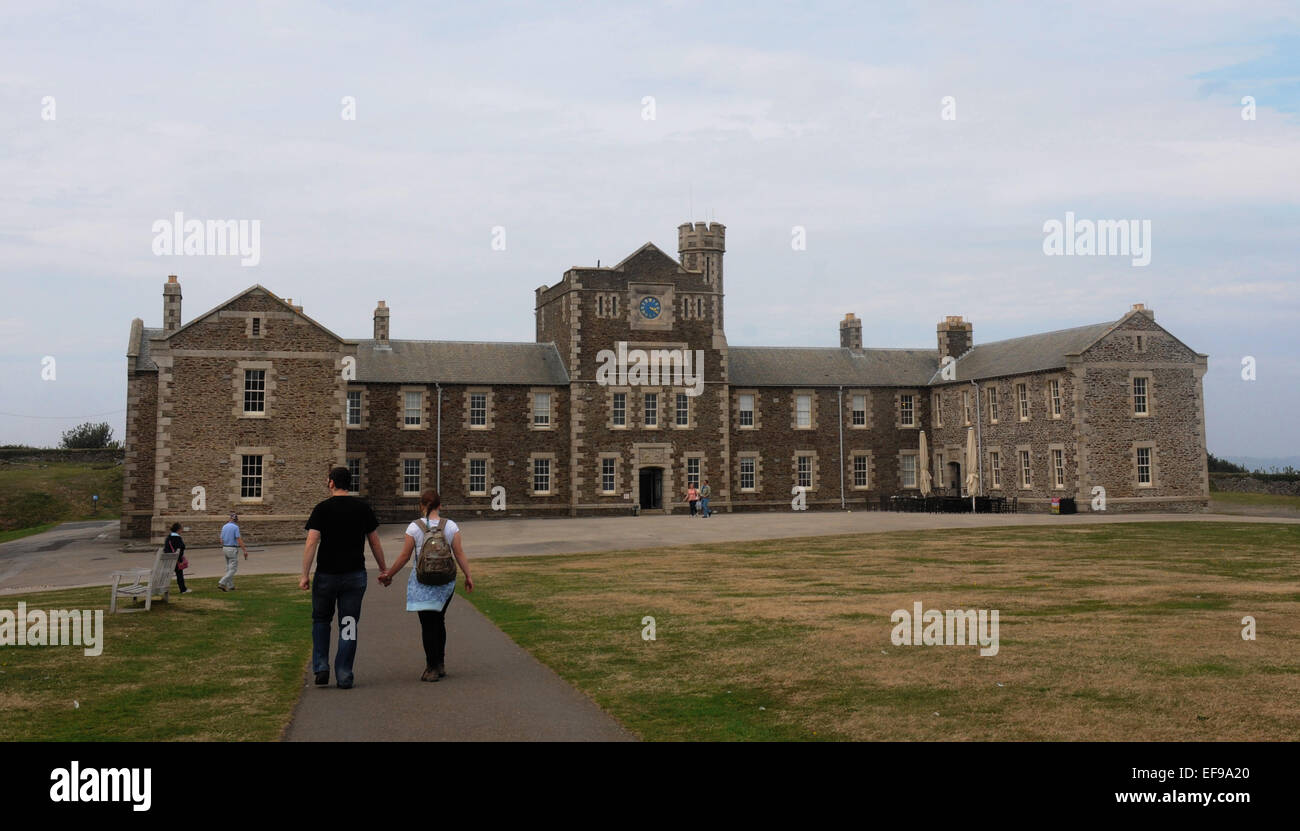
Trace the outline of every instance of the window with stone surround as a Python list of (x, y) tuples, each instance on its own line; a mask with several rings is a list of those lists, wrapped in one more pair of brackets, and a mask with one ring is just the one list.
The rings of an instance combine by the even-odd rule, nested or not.
[(1031, 452), (1027, 449), (1021, 449), (1018, 451), (1020, 472), (1020, 485), (1022, 489), (1030, 489), (1032, 485)]
[(352, 427), (359, 427), (362, 423), (362, 391), (359, 389), (349, 389), (346, 394), (347, 396), (347, 426)]
[(746, 393), (738, 395), (738, 426), (743, 429), (753, 429), (755, 426), (755, 401), (756, 395), (751, 393)]
[(424, 390), (403, 390), (403, 429), (419, 429), (423, 424)]
[(989, 454), (991, 481), (991, 487), (995, 489), (1001, 489), (1002, 481), (1001, 460), (999, 451), (990, 451)]
[(811, 454), (801, 454), (796, 454), (796, 486), (800, 488), (811, 489), (813, 485), (813, 458)]
[(556, 429), (559, 422), (557, 409), (558, 399), (556, 391), (551, 388), (534, 387), (530, 388), (527, 400), (529, 408), (527, 424), (530, 430), (544, 431)]
[(487, 392), (469, 392), (469, 425), (471, 429), (485, 429), (487, 425)]
[(989, 424), (998, 424), (998, 398), (996, 385), (987, 387), (987, 393)]
[(551, 394), (546, 392), (533, 393), (533, 403), (532, 424), (535, 429), (549, 429), (551, 425)]
[(1131, 412), (1134, 417), (1148, 417), (1152, 414), (1151, 373), (1135, 373), (1130, 374)]
[(468, 492), (472, 495), (487, 495), (487, 458), (469, 458), (468, 463)]
[(622, 428), (626, 427), (627, 421), (626, 415), (627, 411), (627, 392), (616, 392), (612, 394), (612, 426), (616, 428)]
[(1135, 483), (1138, 488), (1151, 488), (1157, 486), (1156, 448), (1154, 442), (1141, 442), (1134, 445), (1133, 455), (1135, 475)]
[(349, 493), (354, 494), (360, 494), (362, 487), (362, 459), (358, 456), (352, 456), (347, 458), (347, 468), (349, 472), (350, 482)]
[(688, 427), (690, 423), (689, 408), (689, 404), (690, 396), (685, 393), (676, 393), (676, 411), (675, 426), (680, 427)]
[(1063, 489), (1065, 486), (1065, 471), (1064, 450), (1061, 448), (1052, 448), (1051, 450), (1053, 473), (1053, 487), (1057, 489)]
[(644, 427), (652, 428), (658, 426), (658, 394), (653, 392), (646, 392), (643, 396)]
[(757, 486), (757, 455), (741, 455), (739, 458), (739, 482), (741, 491), (751, 492), (756, 490)]
[(613, 495), (616, 491), (617, 458), (607, 456), (600, 459), (601, 469), (600, 490), (602, 494)]
[(915, 426), (915, 395), (908, 393), (900, 393), (899, 398), (900, 427), (911, 427)]
[(402, 460), (402, 494), (409, 496), (414, 495), (418, 496), (422, 489), (422, 459), (416, 458), (407, 458)]
[(533, 460), (532, 470), (533, 480), (532, 484), (534, 495), (540, 495), (549, 494), (551, 489), (551, 458), (535, 458)]
[(245, 500), (260, 500), (263, 496), (263, 455), (241, 455), (240, 499)]
[(868, 396), (863, 393), (856, 393), (851, 395), (851, 416), (850, 427), (856, 429), (865, 429), (868, 425), (867, 416)]
[(687, 488), (698, 488), (700, 484), (700, 458), (696, 457), (686, 458), (686, 480)]
[(795, 418), (795, 427), (798, 429), (812, 429), (812, 402), (813, 396), (810, 394), (800, 394), (795, 396), (796, 407)]
[(967, 426), (971, 425), (972, 421), (970, 394), (969, 390), (963, 390), (962, 393), (963, 415), (963, 424)]
[(935, 392), (932, 396), (932, 426), (937, 428), (943, 426), (942, 411), (942, 396), (941, 392)]
[(1061, 388), (1061, 384), (1059, 379), (1054, 378), (1049, 380), (1048, 385), (1048, 389), (1050, 409), (1049, 411), (1052, 418), (1057, 419), (1061, 418), (1063, 409), (1062, 405)]
[(252, 314), (245, 317), (245, 334), (247, 338), (254, 339), (264, 339), (268, 332), (267, 319), (260, 315)]
[(852, 487), (856, 490), (865, 490), (869, 488), (870, 455), (863, 453), (854, 453), (852, 456)]
[(266, 413), (266, 369), (244, 369), (244, 381), (243, 412), (247, 415), (255, 414), (261, 415)]
[(1018, 403), (1020, 421), (1028, 421), (1030, 418), (1030, 407), (1027, 383), (1019, 383), (1015, 386)]
[(914, 452), (906, 452), (900, 455), (900, 479), (902, 487), (909, 489), (918, 487), (918, 455)]

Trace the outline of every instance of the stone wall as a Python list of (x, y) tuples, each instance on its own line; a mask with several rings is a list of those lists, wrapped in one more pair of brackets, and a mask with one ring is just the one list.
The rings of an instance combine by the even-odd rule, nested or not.
[[(1199, 510), (1209, 505), (1202, 380), (1207, 362), (1157, 325), (1148, 313), (1134, 312), (1072, 364), (1072, 373), (1083, 382), (1081, 434), (1084, 458), (1081, 490), (1087, 495), (1097, 485), (1105, 488), (1108, 511)], [(1147, 378), (1149, 415), (1134, 415), (1133, 378), (1139, 374)], [(1150, 447), (1152, 464), (1150, 485), (1138, 483), (1137, 447)], [(1086, 510), (1087, 500), (1080, 499), (1080, 510)]]
[[(977, 441), (982, 454), (983, 491), (990, 495), (1017, 499), (1022, 510), (1049, 510), (1052, 497), (1081, 497), (1076, 440), (1076, 421), (1078, 413), (1076, 380), (1067, 372), (1051, 371), (984, 379), (976, 387), (967, 382), (935, 386), (930, 393), (939, 395), (942, 402), (942, 426), (937, 426), (932, 410), (930, 422), (933, 432), (927, 435), (936, 485), (944, 486), (947, 494), (961, 493), (967, 475), (965, 452), (968, 428), (977, 425)], [(1030, 487), (1023, 486), (1020, 452), (1030, 453)], [(1021, 420), (1019, 386), (1024, 384), (1029, 413), (1027, 420)], [(1054, 450), (1062, 452), (1064, 474), (1058, 487), (1054, 459)], [(1056, 416), (1051, 389), (1052, 380), (1059, 383), (1060, 414)], [(970, 394), (971, 422), (966, 424), (962, 393)], [(959, 465), (958, 488), (952, 488), (951, 463)], [(997, 401), (996, 424), (992, 417), (989, 395), (994, 391)], [(944, 471), (935, 470), (942, 452)], [(1001, 476), (994, 473), (994, 453)]]
[[(843, 457), (840, 453), (840, 404), (838, 387), (765, 387), (750, 389), (735, 387), (730, 390), (731, 499), (726, 504), (737, 510), (790, 510), (797, 473), (797, 454), (814, 454), (813, 487), (805, 493), (808, 510), (841, 508), (841, 462), (843, 466), (843, 501), (850, 510), (878, 506), (880, 496), (903, 492), (900, 454), (918, 451), (919, 435), (929, 411), (924, 389), (881, 387), (843, 389)], [(813, 395), (813, 429), (795, 429), (795, 397), (801, 394)], [(755, 394), (755, 425), (753, 429), (739, 427), (738, 408), (740, 394)], [(756, 487), (752, 492), (740, 490), (740, 459), (750, 454), (755, 455)], [(914, 427), (899, 428), (899, 394), (913, 393), (915, 410)], [(856, 428), (852, 423), (852, 395), (867, 395), (867, 425)], [(854, 486), (854, 454), (867, 457), (868, 485), (864, 490)]]
[[(349, 352), (342, 342), (260, 288), (241, 295), (224, 308), (153, 344), (153, 358), (159, 368), (152, 538), (159, 540), (173, 521), (197, 528), (222, 525), (231, 510), (264, 529), (261, 533), (268, 540), (282, 533), (297, 539), (310, 509), (325, 496), (328, 470), (344, 459), (342, 358)], [(243, 412), (244, 370), (261, 369), (266, 371), (265, 414), (252, 415)], [(242, 456), (262, 456), (262, 497), (249, 497), (240, 494)], [(203, 487), (205, 506), (196, 510), (193, 488)]]
[[(419, 516), (419, 496), (402, 493), (403, 458), (421, 459), (421, 489), (438, 486), (446, 514), (453, 516), (567, 515), (569, 511), (569, 393), (565, 387), (533, 387), (514, 385), (443, 385), (441, 410), (438, 406), (438, 389), (435, 385), (357, 384), (365, 388), (367, 428), (347, 430), (346, 458), (360, 458), (362, 475), (358, 493), (369, 502), (383, 522), (410, 520)], [(424, 390), (427, 416), (418, 430), (401, 427), (402, 390)], [(488, 426), (472, 429), (468, 423), (468, 396), (471, 390), (484, 390), (488, 396)], [(551, 392), (551, 429), (534, 429), (531, 406), (533, 391)], [(551, 458), (551, 488), (548, 495), (534, 495), (531, 460), (535, 457)], [(469, 494), (469, 459), (482, 457), (487, 463), (486, 494)], [(506, 511), (491, 511), (493, 486), (505, 487)], [(441, 413), (441, 483), (436, 471), (439, 452), (438, 414)]]

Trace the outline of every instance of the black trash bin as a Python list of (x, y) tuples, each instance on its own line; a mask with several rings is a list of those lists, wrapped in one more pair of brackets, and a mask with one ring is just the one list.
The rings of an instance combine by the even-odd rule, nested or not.
[(1059, 508), (1061, 514), (1077, 514), (1077, 508), (1075, 499), (1071, 497), (1065, 497), (1060, 499), (1060, 504)]

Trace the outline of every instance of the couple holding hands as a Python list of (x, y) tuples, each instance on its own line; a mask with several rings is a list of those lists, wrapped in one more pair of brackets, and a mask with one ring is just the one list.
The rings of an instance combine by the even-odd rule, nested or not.
[[(463, 575), (466, 592), (474, 588), (457, 523), (439, 516), (440, 496), (434, 489), (425, 490), (420, 497), (422, 520), (413, 521), (406, 529), (403, 551), (391, 567), (386, 567), (375, 514), (367, 502), (349, 494), (350, 472), (344, 466), (331, 470), (327, 485), (332, 496), (316, 506), (306, 524), (307, 536), (299, 588), (312, 591), (313, 613), (313, 670), (317, 686), (328, 686), (331, 625), (337, 604), (340, 640), (334, 663), (337, 686), (341, 689), (351, 689), (361, 605), (367, 583), (363, 552), (367, 541), (380, 570), (379, 580), (386, 588), (413, 555), (424, 548), (425, 539), (439, 529)], [(418, 579), (414, 565), (408, 583), (406, 609), (418, 614), (426, 660), (422, 681), (436, 682), (446, 675), (444, 667), (446, 636), (445, 615), (456, 588), (453, 566), (450, 581), (433, 586)], [(314, 583), (310, 578), (312, 562), (318, 558)]]

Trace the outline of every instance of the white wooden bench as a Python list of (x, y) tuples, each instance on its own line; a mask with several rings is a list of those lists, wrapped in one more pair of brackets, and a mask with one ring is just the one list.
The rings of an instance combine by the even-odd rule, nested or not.
[[(136, 608), (125, 609), (122, 611), (148, 611), (151, 607), (153, 595), (161, 595), (163, 602), (169, 602), (170, 583), (178, 557), (178, 552), (165, 553), (162, 546), (157, 551), (152, 568), (135, 568), (116, 571), (112, 574), (113, 582), (111, 590), (110, 613), (117, 613), (117, 601), (119, 597), (130, 597), (135, 601), (144, 600), (144, 609)], [(124, 584), (128, 580), (132, 582)]]

